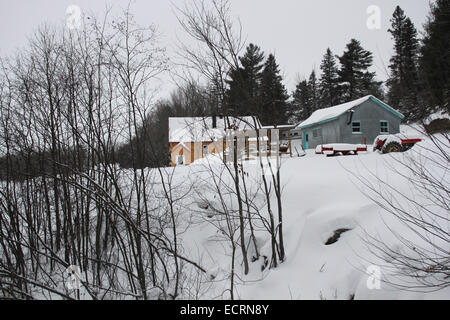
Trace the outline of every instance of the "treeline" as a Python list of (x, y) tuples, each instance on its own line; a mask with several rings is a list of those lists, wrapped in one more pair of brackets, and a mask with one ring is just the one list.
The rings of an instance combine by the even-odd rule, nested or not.
[(449, 1), (439, 0), (431, 4), (431, 12), (425, 25), (423, 38), (419, 39), (418, 33), (411, 19), (407, 17), (401, 8), (397, 6), (391, 18), (391, 26), (388, 31), (394, 42), (394, 53), (390, 60), (389, 69), (389, 77), (383, 89), (382, 83), (376, 80), (376, 73), (369, 71), (373, 61), (372, 53), (364, 49), (358, 40), (353, 39), (348, 43), (344, 52), (340, 57), (335, 55), (328, 48), (320, 65), (320, 76), (313, 70), (308, 79), (299, 82), (293, 94), (291, 121), (297, 122), (305, 119), (318, 109), (342, 103), (370, 94), (386, 99), (391, 106), (401, 111), (405, 116), (407, 122), (420, 120), (432, 113), (438, 108), (449, 110), (450, 82), (450, 6)]
[[(388, 80), (384, 84), (377, 80), (376, 73), (370, 70), (373, 64), (373, 54), (362, 46), (361, 42), (352, 38), (341, 55), (336, 55), (328, 47), (320, 64), (320, 74), (313, 70), (307, 79), (300, 80), (293, 92), (289, 95), (284, 84), (280, 69), (274, 54), (266, 55), (258, 45), (250, 43), (238, 58), (237, 63), (226, 75), (223, 89), (212, 81), (207, 87), (192, 82), (176, 90), (170, 98), (159, 102), (147, 120), (148, 126), (148, 136), (142, 141), (153, 141), (163, 163), (169, 164), (167, 125), (169, 116), (209, 116), (215, 114), (224, 114), (237, 116), (250, 115), (258, 116), (263, 125), (277, 125), (289, 123), (297, 123), (309, 117), (315, 110), (347, 102), (371, 94), (385, 100), (393, 107), (401, 111), (406, 117), (406, 121), (417, 121), (434, 112), (436, 108), (449, 109), (450, 75), (450, 30), (448, 19), (450, 10), (448, 1), (440, 0), (431, 5), (431, 12), (425, 27), (423, 38), (419, 39), (418, 33), (414, 25), (401, 8), (397, 6), (391, 20), (391, 26), (388, 31), (394, 41), (394, 54), (390, 60)], [(131, 160), (127, 155), (131, 144), (121, 148), (120, 164), (127, 167), (132, 165)], [(152, 161), (145, 159), (143, 165), (157, 165)]]
[[(263, 267), (277, 267), (285, 258), (283, 235), (280, 174), (278, 170), (269, 176), (261, 162), (259, 172), (252, 177), (239, 166), (237, 155), (232, 161), (207, 172), (201, 171), (197, 179), (177, 179), (173, 171), (162, 167), (167, 165), (167, 117), (172, 116), (194, 116), (209, 115), (225, 105), (214, 89), (193, 84), (184, 85), (167, 100), (154, 105), (152, 100), (157, 76), (168, 70), (168, 61), (154, 26), (144, 27), (137, 24), (128, 8), (120, 17), (88, 18), (78, 31), (44, 26), (37, 30), (25, 48), (11, 59), (0, 60), (0, 166), (0, 299), (200, 299), (217, 281), (230, 280), (221, 297), (234, 299), (235, 284), (240, 278), (239, 267), (242, 256), (244, 276), (249, 273), (249, 262), (261, 261)], [(229, 271), (221, 272), (221, 280), (203, 266), (202, 257), (185, 251), (179, 237), (192, 223), (205, 218), (218, 229), (216, 241), (226, 240), (231, 251)], [(210, 23), (225, 21), (221, 34), (229, 30), (225, 1), (212, 14), (220, 19), (207, 19)], [(271, 256), (259, 250), (255, 232), (271, 235)], [(211, 15), (200, 12), (186, 17), (202, 19)], [(117, 163), (130, 168), (124, 171)], [(254, 244), (248, 253), (249, 240)]]
[(372, 94), (382, 99), (386, 98), (389, 104), (404, 113), (408, 121), (416, 121), (432, 113), (437, 106), (448, 108), (449, 94), (449, 42), (450, 36), (448, 19), (449, 13), (449, 2), (440, 0), (431, 5), (431, 13), (425, 26), (424, 38), (420, 41), (415, 26), (400, 7), (396, 7), (391, 20), (391, 27), (388, 31), (394, 41), (394, 54), (390, 60), (389, 69), (389, 77), (385, 84), (386, 92), (381, 81), (376, 81), (376, 73), (369, 71), (373, 63), (373, 54), (362, 47), (360, 41), (352, 38), (341, 55), (335, 55), (329, 47), (321, 60), (319, 76), (314, 69), (307, 79), (300, 81), (291, 96), (291, 101), (287, 102), (287, 97), (274, 55), (270, 55), (263, 66), (263, 55), (258, 46), (250, 44), (241, 59), (242, 69), (233, 72), (230, 77), (228, 95), (228, 108), (237, 113), (246, 111), (258, 115), (265, 124), (278, 124), (288, 122), (296, 123), (307, 118), (317, 109), (351, 101), (365, 95)]
[[(168, 116), (199, 116), (215, 114), (245, 115), (252, 114), (259, 116), (264, 124), (278, 124), (297, 120), (308, 115), (298, 115), (306, 103), (297, 106), (289, 99), (274, 54), (265, 55), (257, 45), (249, 45), (241, 56), (239, 35), (231, 33), (227, 1), (221, 2), (213, 8), (212, 15), (202, 7), (188, 8), (184, 15), (184, 29), (208, 49), (203, 58), (194, 51), (185, 51), (185, 55), (199, 57), (189, 61), (210, 80), (205, 87), (192, 82), (181, 86), (170, 98), (155, 105), (151, 99), (157, 76), (169, 68), (164, 48), (160, 47), (155, 27), (144, 28), (136, 24), (129, 10), (122, 17), (91, 19), (76, 31), (46, 27), (38, 29), (26, 47), (11, 59), (0, 60), (0, 220), (0, 297), (20, 299), (78, 299), (84, 297), (95, 299), (155, 299), (198, 298), (201, 289), (191, 285), (211, 281), (209, 274), (200, 264), (184, 254), (177, 236), (188, 226), (181, 226), (178, 217), (187, 208), (179, 203), (192, 192), (173, 180), (173, 171), (162, 168), (168, 164)], [(254, 192), (245, 186), (249, 178), (235, 160), (232, 166), (217, 166), (217, 170), (227, 170), (228, 181), (210, 182), (223, 176), (222, 172), (212, 172), (204, 187), (212, 190), (197, 189), (198, 197), (215, 211), (217, 226), (232, 248), (229, 294), (233, 298), (235, 259), (244, 258), (244, 275), (248, 272), (246, 239), (257, 245), (253, 232), (246, 234), (246, 228), (259, 227), (253, 221), (270, 234), (271, 250), (270, 267), (285, 259), (282, 231), (282, 189), (279, 170), (266, 175), (262, 163)], [(449, 2), (441, 0), (435, 3), (421, 44), (411, 46), (407, 39), (416, 37), (413, 27), (398, 9), (394, 15), (392, 33), (399, 48), (390, 65), (392, 72), (388, 87), (388, 99), (397, 99), (402, 111), (412, 110), (409, 119), (431, 112), (435, 106), (448, 108), (449, 86)], [(379, 89), (379, 84), (368, 70), (373, 55), (352, 39), (341, 57), (327, 52), (323, 70), (328, 70), (329, 91), (324, 90), (325, 73), (311, 76), (306, 85), (313, 98), (303, 99), (315, 108), (344, 101)], [(80, 288), (69, 288), (65, 283), (74, 264), (82, 269)], [(218, 203), (208, 195), (222, 192), (231, 200)], [(418, 99), (419, 110), (406, 109), (414, 99)], [(257, 194), (264, 195), (264, 204), (253, 202)], [(122, 171), (116, 163), (132, 169)], [(412, 55), (405, 61), (407, 48)]]
[[(154, 26), (144, 27), (137, 25), (127, 9), (122, 16), (111, 18), (106, 15), (103, 19), (89, 18), (78, 31), (44, 26), (37, 30), (26, 47), (11, 59), (0, 60), (0, 151), (3, 156), (0, 160), (0, 297), (12, 299), (173, 299), (178, 297), (192, 273), (201, 278), (206, 270), (183, 255), (177, 240), (178, 197), (172, 199), (173, 182), (161, 168), (152, 174), (137, 167), (150, 158), (157, 165), (159, 156), (152, 140), (144, 140), (149, 134), (149, 126), (145, 125), (153, 105), (150, 98), (156, 76), (167, 70), (167, 57), (158, 42)], [(121, 170), (116, 164), (124, 156), (129, 157), (132, 170)], [(132, 140), (130, 149), (124, 150), (123, 144)], [(75, 277), (74, 287), (66, 284)], [(71, 266), (78, 266), (79, 274)]]
[(293, 99), (291, 106), (291, 122), (297, 123), (309, 117), (315, 110), (354, 100), (363, 96), (371, 94), (383, 98), (382, 82), (376, 80), (376, 73), (370, 71), (373, 61), (373, 57), (372, 53), (364, 49), (359, 41), (355, 39), (351, 39), (347, 45), (345, 50), (341, 56), (335, 56), (328, 47), (320, 66), (321, 73), (318, 78), (314, 69), (308, 79), (300, 81), (292, 95)]
[[(266, 55), (258, 45), (250, 43), (237, 59), (237, 65), (228, 71), (220, 87), (213, 81), (204, 86), (192, 81), (180, 86), (166, 99), (161, 100), (146, 116), (136, 135), (118, 148), (112, 150), (108, 158), (126, 168), (165, 166), (169, 164), (168, 139), (168, 118), (176, 116), (206, 116), (222, 114), (238, 116), (249, 115), (257, 115), (264, 125), (277, 125), (289, 123), (298, 123), (310, 116), (315, 110), (350, 101), (369, 94), (375, 95), (403, 113), (406, 117), (406, 121), (417, 121), (434, 112), (436, 108), (449, 109), (450, 76), (449, 47), (450, 29), (448, 21), (449, 9), (448, 1), (440, 0), (431, 5), (431, 13), (425, 26), (423, 36), (421, 40), (414, 25), (401, 8), (397, 6), (391, 19), (391, 26), (388, 31), (394, 41), (394, 52), (389, 65), (389, 77), (384, 84), (377, 80), (376, 73), (370, 70), (373, 63), (373, 54), (362, 46), (361, 42), (352, 38), (341, 55), (337, 55), (328, 48), (325, 53), (320, 64), (320, 73), (313, 70), (307, 78), (300, 80), (291, 94), (287, 92), (275, 54)], [(156, 151), (151, 154), (140, 154), (139, 160), (132, 157), (141, 144), (148, 144)]]
[[(205, 88), (196, 83), (191, 82), (180, 87), (172, 93), (168, 99), (158, 101), (150, 114), (145, 119), (142, 125), (138, 130), (137, 135), (127, 143), (121, 145), (115, 154), (114, 160), (122, 167), (127, 168), (163, 167), (170, 164), (170, 155), (168, 145), (168, 117), (195, 117), (210, 116), (215, 110), (211, 107), (216, 104), (215, 97), (211, 92), (210, 88)], [(153, 150), (153, 152), (142, 154), (141, 159), (135, 159), (136, 151), (144, 146), (148, 150)]]
[(450, 11), (450, 2), (446, 0), (437, 0), (431, 7), (431, 12), (425, 25), (423, 38), (419, 40), (416, 28), (401, 8), (397, 6), (391, 20), (392, 26), (389, 31), (394, 41), (394, 53), (389, 64), (390, 76), (386, 83), (388, 90), (387, 95), (389, 103), (400, 110), (406, 117), (407, 121), (415, 121), (420, 120), (439, 109), (449, 110), (450, 90), (450, 25), (449, 21)]

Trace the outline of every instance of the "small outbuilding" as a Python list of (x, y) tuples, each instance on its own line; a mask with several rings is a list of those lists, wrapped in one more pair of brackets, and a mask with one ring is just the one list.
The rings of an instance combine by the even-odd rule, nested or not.
[(296, 128), (300, 133), (304, 150), (318, 147), (318, 145), (334, 143), (363, 144), (371, 144), (379, 134), (395, 134), (400, 132), (400, 124), (404, 117), (402, 114), (382, 101), (371, 95), (369, 95), (359, 99), (339, 105), (317, 110), (307, 119), (299, 124)]

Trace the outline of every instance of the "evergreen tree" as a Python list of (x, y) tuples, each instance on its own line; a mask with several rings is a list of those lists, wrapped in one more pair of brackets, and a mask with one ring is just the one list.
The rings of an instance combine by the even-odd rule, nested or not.
[(225, 93), (225, 100), (224, 107), (222, 110), (223, 113), (227, 115), (239, 116), (244, 115), (248, 111), (245, 110), (249, 99), (249, 95), (246, 89), (246, 85), (247, 79), (245, 72), (243, 68), (239, 68), (237, 69), (232, 69), (229, 74), (229, 78), (227, 81), (228, 87)]
[(247, 115), (259, 115), (260, 111), (259, 93), (259, 89), (261, 81), (261, 73), (263, 66), (264, 54), (259, 47), (251, 43), (246, 49), (245, 54), (239, 58), (242, 67), (236, 70), (232, 70), (228, 82), (229, 87), (226, 94), (226, 104), (228, 108), (227, 114), (231, 114), (240, 116)]
[(287, 122), (288, 114), (287, 102), (288, 96), (285, 87), (282, 82), (282, 78), (274, 55), (270, 54), (265, 62), (263, 71), (262, 72), (260, 92), (261, 102), (261, 107), (260, 120), (265, 125), (282, 124)]
[(264, 60), (264, 54), (259, 47), (253, 44), (251, 44), (247, 47), (245, 55), (239, 59), (245, 72), (247, 76), (247, 87), (249, 94), (250, 98), (256, 98), (258, 95), (258, 91), (261, 79), (261, 72), (264, 66), (263, 62)]
[(316, 75), (315, 71), (313, 70), (310, 75), (308, 81), (304, 80), (301, 81), (297, 84), (296, 89), (292, 94), (293, 100), (291, 104), (291, 117), (290, 121), (296, 123), (300, 122), (306, 119), (315, 111), (320, 108), (320, 103), (319, 84)]
[(327, 107), (336, 105), (340, 103), (339, 89), (338, 82), (338, 69), (335, 58), (331, 50), (328, 48), (325, 54), (321, 63), (320, 68), (322, 72), (319, 82), (319, 86), (320, 100), (319, 105), (322, 107)]
[(446, 0), (437, 0), (431, 8), (431, 14), (425, 28), (425, 32), (420, 51), (419, 65), (421, 85), (423, 88), (422, 95), (424, 102), (424, 106), (423, 115), (425, 116), (434, 111), (433, 109), (438, 106), (442, 108), (446, 108), (450, 113), (450, 20), (450, 1)]
[(292, 95), (293, 99), (291, 105), (292, 111), (291, 122), (298, 123), (308, 118), (312, 114), (312, 109), (310, 104), (311, 98), (310, 88), (307, 80), (301, 80), (296, 86), (296, 88)]
[(318, 109), (319, 109), (319, 102), (320, 98), (319, 91), (319, 84), (316, 75), (315, 71), (313, 70), (310, 75), (308, 82), (308, 84), (310, 95), (310, 101), (311, 113)]
[(337, 56), (342, 67), (338, 70), (339, 82), (342, 95), (341, 95), (343, 102), (351, 101), (366, 95), (372, 94), (381, 98), (382, 93), (381, 86), (381, 82), (377, 82), (375, 79), (375, 72), (370, 72), (368, 69), (372, 66), (373, 58), (372, 53), (363, 49), (359, 41), (352, 38), (342, 56)]
[(389, 104), (399, 109), (405, 115), (407, 120), (416, 120), (420, 115), (418, 97), (418, 88), (417, 84), (418, 80), (417, 61), (418, 57), (419, 43), (417, 37), (417, 32), (411, 20), (405, 16), (404, 11), (397, 5), (391, 20), (392, 26), (389, 30), (394, 40), (394, 54), (390, 61), (390, 76), (387, 82), (388, 90), (388, 100)]

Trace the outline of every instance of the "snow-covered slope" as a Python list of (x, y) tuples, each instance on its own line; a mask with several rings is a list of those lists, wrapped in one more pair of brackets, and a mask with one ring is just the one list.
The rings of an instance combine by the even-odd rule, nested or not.
[[(284, 158), (281, 171), (283, 190), (283, 208), (285, 243), (287, 258), (278, 268), (261, 270), (262, 258), (250, 264), (250, 273), (245, 277), (242, 272), (242, 258), (237, 255), (236, 297), (243, 299), (413, 299), (441, 298), (450, 299), (450, 288), (430, 293), (423, 293), (402, 291), (382, 282), (380, 288), (371, 290), (367, 284), (367, 267), (373, 265), (381, 268), (382, 277), (387, 270), (383, 269), (384, 262), (377, 258), (371, 253), (369, 237), (374, 235), (389, 245), (402, 247), (389, 228), (404, 235), (408, 234), (409, 230), (368, 197), (373, 195), (358, 178), (363, 178), (372, 183), (379, 177), (399, 190), (416, 197), (406, 179), (399, 174), (408, 174), (400, 162), (411, 161), (411, 157), (418, 161), (426, 161), (424, 156), (433, 157), (429, 150), (433, 144), (429, 141), (423, 141), (405, 154), (384, 155), (369, 152), (354, 156), (327, 157), (308, 150), (306, 157)], [(215, 280), (205, 285), (200, 298), (228, 298), (226, 291), (229, 285), (230, 249), (219, 233), (206, 210), (199, 209), (193, 202), (185, 205), (190, 225), (182, 235), (183, 251), (204, 265)], [(207, 164), (203, 163), (177, 169), (176, 176), (181, 181), (200, 181), (206, 178)], [(270, 257), (270, 242), (267, 233), (259, 232), (257, 236), (259, 246), (263, 254)], [(449, 184), (448, 163), (443, 163), (443, 167), (436, 169), (443, 178), (443, 183)], [(346, 230), (334, 244), (326, 245), (327, 240), (339, 229)], [(250, 175), (258, 168), (250, 163), (243, 165)], [(220, 168), (219, 162), (212, 161), (212, 168)], [(448, 224), (442, 228), (450, 228)]]

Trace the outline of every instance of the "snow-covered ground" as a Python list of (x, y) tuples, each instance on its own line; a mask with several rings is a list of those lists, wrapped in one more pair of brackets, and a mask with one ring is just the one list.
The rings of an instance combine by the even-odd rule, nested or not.
[[(234, 288), (234, 299), (243, 299), (450, 299), (449, 279), (441, 275), (448, 271), (450, 246), (449, 191), (450, 187), (448, 155), (450, 151), (448, 137), (437, 133), (433, 141), (422, 135), (423, 141), (404, 153), (383, 154), (369, 150), (356, 155), (327, 157), (314, 151), (294, 152), (295, 157), (282, 157), (280, 174), (282, 188), (283, 226), (286, 260), (273, 269), (265, 263), (271, 258), (271, 238), (260, 218), (267, 217), (267, 205), (261, 173), (270, 174), (265, 161), (263, 171), (256, 160), (242, 162), (239, 166), (241, 192), (247, 191), (249, 203), (244, 203), (244, 211), (250, 208), (260, 258), (254, 262), (255, 248), (250, 238), (250, 225), (246, 223), (245, 240), (248, 247), (249, 273), (244, 275), (243, 260), (240, 249), (239, 219), (233, 181), (230, 174), (235, 168), (225, 167), (220, 159), (212, 154), (187, 167), (161, 168), (173, 206), (173, 220), (169, 218), (168, 202), (162, 187), (159, 170), (146, 169), (145, 174), (150, 182), (146, 200), (152, 214), (150, 230), (158, 232), (170, 246), (174, 246), (173, 221), (176, 225), (177, 241), (181, 278), (173, 281), (176, 267), (171, 252), (164, 256), (166, 271), (160, 275), (167, 287), (164, 292), (157, 286), (148, 285), (149, 299), (166, 298), (177, 282), (177, 299), (230, 299), (230, 282), (232, 254), (228, 233), (231, 228), (236, 246)], [(444, 289), (431, 291), (423, 288), (407, 291), (392, 286), (386, 281), (417, 286), (417, 281), (405, 276), (411, 270), (403, 271), (401, 277), (394, 277), (392, 260), (383, 260), (374, 246), (382, 244), (400, 254), (406, 253), (416, 259), (412, 266), (424, 267), (423, 250), (435, 260), (422, 280), (433, 284), (444, 283)], [(133, 171), (115, 166), (123, 198), (130, 202), (129, 213), (133, 213), (137, 203), (133, 180)], [(389, 203), (413, 217), (418, 217), (428, 231), (418, 228), (412, 230), (389, 212)], [(61, 290), (65, 290), (63, 266), (58, 270), (52, 270), (51, 279)], [(417, 126), (401, 128), (401, 132), (409, 137), (421, 135)], [(119, 288), (127, 288), (126, 274), (118, 272), (115, 282)], [(123, 258), (115, 246), (107, 256), (120, 265)], [(279, 215), (272, 185), (271, 205), (276, 221)], [(36, 298), (58, 298), (40, 292), (39, 288), (32, 288)], [(108, 292), (104, 296), (109, 299), (130, 297)], [(205, 274), (187, 262), (192, 261), (203, 267)], [(222, 211), (227, 211), (232, 217), (227, 224)], [(411, 168), (423, 170), (422, 176), (415, 174)], [(149, 259), (148, 250), (143, 249), (145, 260)], [(292, 142), (300, 151), (299, 139)], [(81, 292), (81, 299), (89, 298), (86, 292)], [(120, 222), (116, 226), (125, 230), (124, 224)], [(97, 218), (95, 210), (91, 216), (92, 221)], [(267, 174), (268, 183), (272, 183), (272, 176)], [(87, 279), (93, 279), (88, 268)], [(156, 267), (156, 272), (164, 272)]]
[[(251, 263), (248, 276), (243, 276), (241, 255), (237, 255), (236, 297), (242, 299), (429, 299), (439, 298), (450, 299), (450, 287), (431, 293), (402, 291), (383, 282), (375, 289), (368, 284), (367, 268), (380, 268), (381, 276), (385, 276), (384, 262), (374, 256), (370, 249), (369, 236), (375, 236), (390, 246), (401, 248), (401, 244), (387, 227), (406, 236), (409, 230), (368, 197), (372, 195), (358, 178), (362, 177), (373, 183), (377, 177), (412, 197), (420, 197), (419, 190), (412, 190), (408, 180), (397, 173), (409, 174), (400, 162), (408, 163), (413, 158), (417, 161), (426, 161), (427, 157), (435, 157), (429, 150), (434, 144), (426, 139), (406, 153), (383, 155), (369, 151), (358, 155), (330, 157), (315, 154), (313, 150), (308, 150), (305, 157), (283, 158), (281, 172), (283, 191), (283, 209), (285, 244), (287, 258), (278, 268), (261, 270), (262, 259)], [(230, 260), (230, 247), (220, 236), (206, 209), (200, 209), (193, 203), (185, 204), (185, 217), (191, 224), (181, 236), (183, 249), (187, 256), (200, 261), (214, 279), (199, 296), (204, 299), (229, 297), (225, 292), (229, 285)], [(203, 161), (188, 167), (177, 168), (175, 172), (176, 180), (193, 182), (207, 179), (207, 162)], [(270, 257), (270, 239), (266, 232), (258, 232), (257, 238), (262, 254)], [(441, 177), (445, 186), (450, 184), (448, 163), (442, 163), (442, 167), (429, 169)], [(328, 245), (324, 244), (339, 229), (348, 229), (335, 243)], [(243, 166), (250, 173), (257, 170), (257, 166), (248, 163)], [(220, 168), (220, 161), (211, 161), (211, 168)], [(448, 212), (443, 212), (447, 217), (447, 225), (440, 226), (449, 231)], [(414, 132), (414, 129), (403, 127), (402, 132)], [(212, 192), (208, 197), (215, 197)]]

